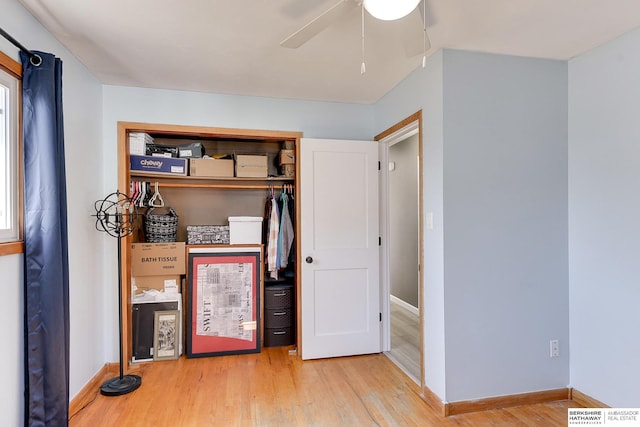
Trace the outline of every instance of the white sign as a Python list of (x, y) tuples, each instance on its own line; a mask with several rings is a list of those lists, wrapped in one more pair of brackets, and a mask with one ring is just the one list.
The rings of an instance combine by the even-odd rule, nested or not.
[(568, 426), (596, 426), (600, 425), (615, 426), (626, 426), (624, 427), (640, 426), (640, 408), (568, 408)]

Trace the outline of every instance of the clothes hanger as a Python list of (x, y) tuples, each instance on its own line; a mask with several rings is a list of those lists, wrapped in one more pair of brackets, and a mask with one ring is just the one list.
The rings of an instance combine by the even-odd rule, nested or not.
[[(158, 189), (159, 185), (157, 181), (155, 183), (155, 191), (153, 195), (149, 201), (149, 206), (152, 207), (163, 207), (165, 206), (163, 198)], [(156, 205), (156, 203), (157, 202), (160, 204)]]
[(138, 206), (139, 202), (140, 192), (139, 181), (133, 181), (132, 184), (132, 203), (134, 206)]
[(144, 182), (138, 182), (139, 189), (138, 206), (143, 207), (145, 206), (146, 192), (146, 183)]
[(135, 185), (136, 181), (131, 181), (130, 184), (130, 188), (129, 197), (132, 202), (135, 203)]

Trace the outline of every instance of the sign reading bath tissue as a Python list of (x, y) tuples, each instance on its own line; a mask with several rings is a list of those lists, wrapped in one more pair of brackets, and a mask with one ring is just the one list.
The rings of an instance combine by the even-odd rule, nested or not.
[(167, 243), (133, 243), (131, 246), (131, 273), (133, 277), (142, 276), (182, 275), (186, 273), (185, 254), (185, 242), (169, 242)]

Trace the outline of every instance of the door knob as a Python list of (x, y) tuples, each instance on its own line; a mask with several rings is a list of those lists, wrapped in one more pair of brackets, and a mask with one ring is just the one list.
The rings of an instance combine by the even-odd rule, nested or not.
[(311, 256), (307, 256), (309, 257), (306, 257), (305, 261), (310, 264), (313, 263), (313, 258)]

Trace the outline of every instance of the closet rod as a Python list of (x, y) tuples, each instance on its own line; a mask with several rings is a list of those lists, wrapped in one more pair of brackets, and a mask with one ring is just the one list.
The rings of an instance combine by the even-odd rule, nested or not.
[(41, 65), (42, 61), (42, 58), (28, 49), (20, 43), (14, 38), (0, 27), (0, 35), (6, 39), (23, 52), (28, 55), (30, 61), (32, 65), (37, 66)]
[[(221, 184), (201, 184), (189, 183), (191, 184), (183, 183), (167, 183), (159, 182), (159, 187), (170, 188), (200, 188), (223, 189), (270, 189), (274, 187), (279, 187), (272, 184), (259, 184), (251, 185), (241, 184), (237, 185)], [(153, 181), (140, 181), (143, 182), (155, 182)]]

